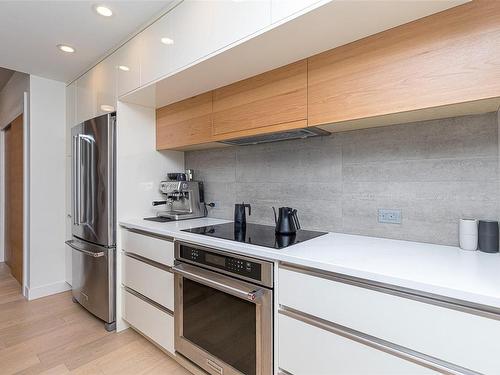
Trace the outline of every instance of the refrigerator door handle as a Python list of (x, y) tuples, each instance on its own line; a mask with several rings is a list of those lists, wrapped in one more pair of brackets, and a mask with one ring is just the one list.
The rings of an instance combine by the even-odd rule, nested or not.
[(64, 242), (73, 249), (82, 253), (89, 256), (94, 257), (96, 258), (105, 256), (105, 253), (101, 251), (102, 252), (95, 252), (83, 249), (77, 246), (76, 245), (77, 242), (73, 240), (69, 240)]
[(82, 191), (81, 182), (82, 184), (81, 177), (82, 172), (81, 167), (82, 162), (81, 157), (82, 149), (81, 140), (81, 136), (79, 133), (77, 136), (76, 148), (77, 150), (77, 160), (76, 158), (77, 164), (76, 172), (77, 180), (76, 184), (77, 214), (77, 225), (80, 225), (82, 222), (81, 216), (82, 206), (81, 208), (82, 202), (81, 195)]
[(77, 196), (78, 188), (78, 177), (77, 179), (78, 171), (78, 152), (79, 154), (78, 145), (78, 137), (76, 134), (72, 139), (73, 143), (72, 144), (72, 190), (73, 212), (72, 211), (73, 219), (73, 225), (79, 225), (78, 220), (78, 194)]

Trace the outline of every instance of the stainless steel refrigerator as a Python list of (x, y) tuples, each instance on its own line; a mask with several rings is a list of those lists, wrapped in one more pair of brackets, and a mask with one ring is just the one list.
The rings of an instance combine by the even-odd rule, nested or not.
[(71, 130), (72, 150), (72, 239), (66, 242), (72, 249), (72, 287), (73, 301), (79, 303), (93, 314), (105, 322), (105, 328), (110, 331), (115, 329), (116, 304), (115, 299), (116, 251), (116, 236), (115, 169), (115, 139), (116, 115), (113, 113), (100, 116), (77, 125)]

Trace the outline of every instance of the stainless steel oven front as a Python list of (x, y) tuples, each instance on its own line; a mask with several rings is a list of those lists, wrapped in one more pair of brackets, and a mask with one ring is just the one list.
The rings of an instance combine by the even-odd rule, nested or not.
[(173, 269), (175, 276), (175, 304), (174, 308), (175, 326), (175, 350), (211, 374), (216, 375), (270, 375), (273, 371), (273, 263), (220, 250), (178, 241), (175, 244), (175, 265)]

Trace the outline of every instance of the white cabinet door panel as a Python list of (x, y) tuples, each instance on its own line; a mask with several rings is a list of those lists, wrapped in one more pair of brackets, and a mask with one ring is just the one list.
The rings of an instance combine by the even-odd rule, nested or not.
[(271, 0), (261, 0), (257, 1), (249, 0), (242, 1), (224, 0), (213, 2), (213, 19), (212, 52), (225, 47), (262, 29), (270, 25), (271, 21)]
[(212, 38), (215, 25), (213, 21), (213, 13), (216, 2), (200, 0), (189, 0), (182, 3), (171, 11), (168, 15), (171, 27), (170, 31), (171, 36), (165, 35), (173, 40), (172, 49), (172, 70), (176, 70), (189, 64), (207, 55), (212, 52)]
[(123, 261), (123, 284), (167, 308), (172, 311), (174, 310), (174, 275), (170, 272), (153, 266), (128, 256), (124, 254)]
[(127, 230), (122, 230), (122, 249), (127, 252), (133, 253), (168, 266), (173, 266), (174, 260), (174, 245), (172, 241), (165, 240), (155, 237), (144, 235)]
[(290, 16), (314, 4), (319, 2), (321, 0), (272, 0), (272, 23), (274, 23)]
[(145, 85), (160, 78), (205, 56), (211, 52), (211, 43), (213, 31), (213, 14), (214, 2), (201, 0), (184, 1), (141, 33), (142, 40), (141, 71), (141, 86)]
[(389, 294), (286, 269), (279, 268), (279, 303), (294, 309), (425, 354), (459, 366), (483, 373), (500, 374), (500, 361), (497, 356), (500, 349), (500, 320), (488, 318)]
[(117, 71), (117, 97), (121, 96), (140, 87), (140, 83), (142, 44), (142, 34), (139, 34), (132, 39), (115, 52), (115, 56)]
[(123, 307), (123, 317), (128, 323), (155, 342), (160, 346), (169, 352), (174, 353), (174, 318), (170, 315), (154, 306), (153, 306), (125, 290), (123, 290)]
[(279, 314), (279, 367), (294, 375), (330, 375), (334, 374), (351, 375), (411, 375), (438, 374), (429, 369), (395, 356), (360, 343), (310, 325), (295, 319)]
[(116, 93), (117, 81), (116, 62), (115, 64), (116, 55), (114, 54), (105, 59), (92, 69), (92, 73), (94, 77), (95, 105), (96, 105), (95, 110), (96, 116), (112, 112), (116, 110), (117, 95)]
[(172, 71), (173, 67), (173, 51), (175, 43), (172, 30), (171, 13), (168, 13), (150, 26), (140, 34), (141, 43), (140, 66), (141, 64), (140, 77), (140, 85), (142, 86), (156, 80)]
[(95, 117), (96, 99), (94, 87), (94, 78), (93, 71), (91, 70), (76, 80), (76, 99), (77, 103), (76, 110), (76, 122), (79, 123)]

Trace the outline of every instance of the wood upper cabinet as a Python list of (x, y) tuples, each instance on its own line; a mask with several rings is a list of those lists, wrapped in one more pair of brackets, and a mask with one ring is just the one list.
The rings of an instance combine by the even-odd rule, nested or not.
[(477, 0), (386, 31), (309, 58), (308, 97), (308, 125), (316, 125), (351, 120), (460, 103), (500, 96), (500, 2)]
[(226, 139), (302, 127), (307, 126), (307, 59), (297, 62), (215, 90), (213, 100), (213, 134), (215, 139)]
[(212, 129), (212, 92), (208, 92), (182, 101), (165, 106), (156, 110), (156, 145), (158, 150), (165, 149), (172, 149), (210, 142), (212, 139), (211, 133)]

